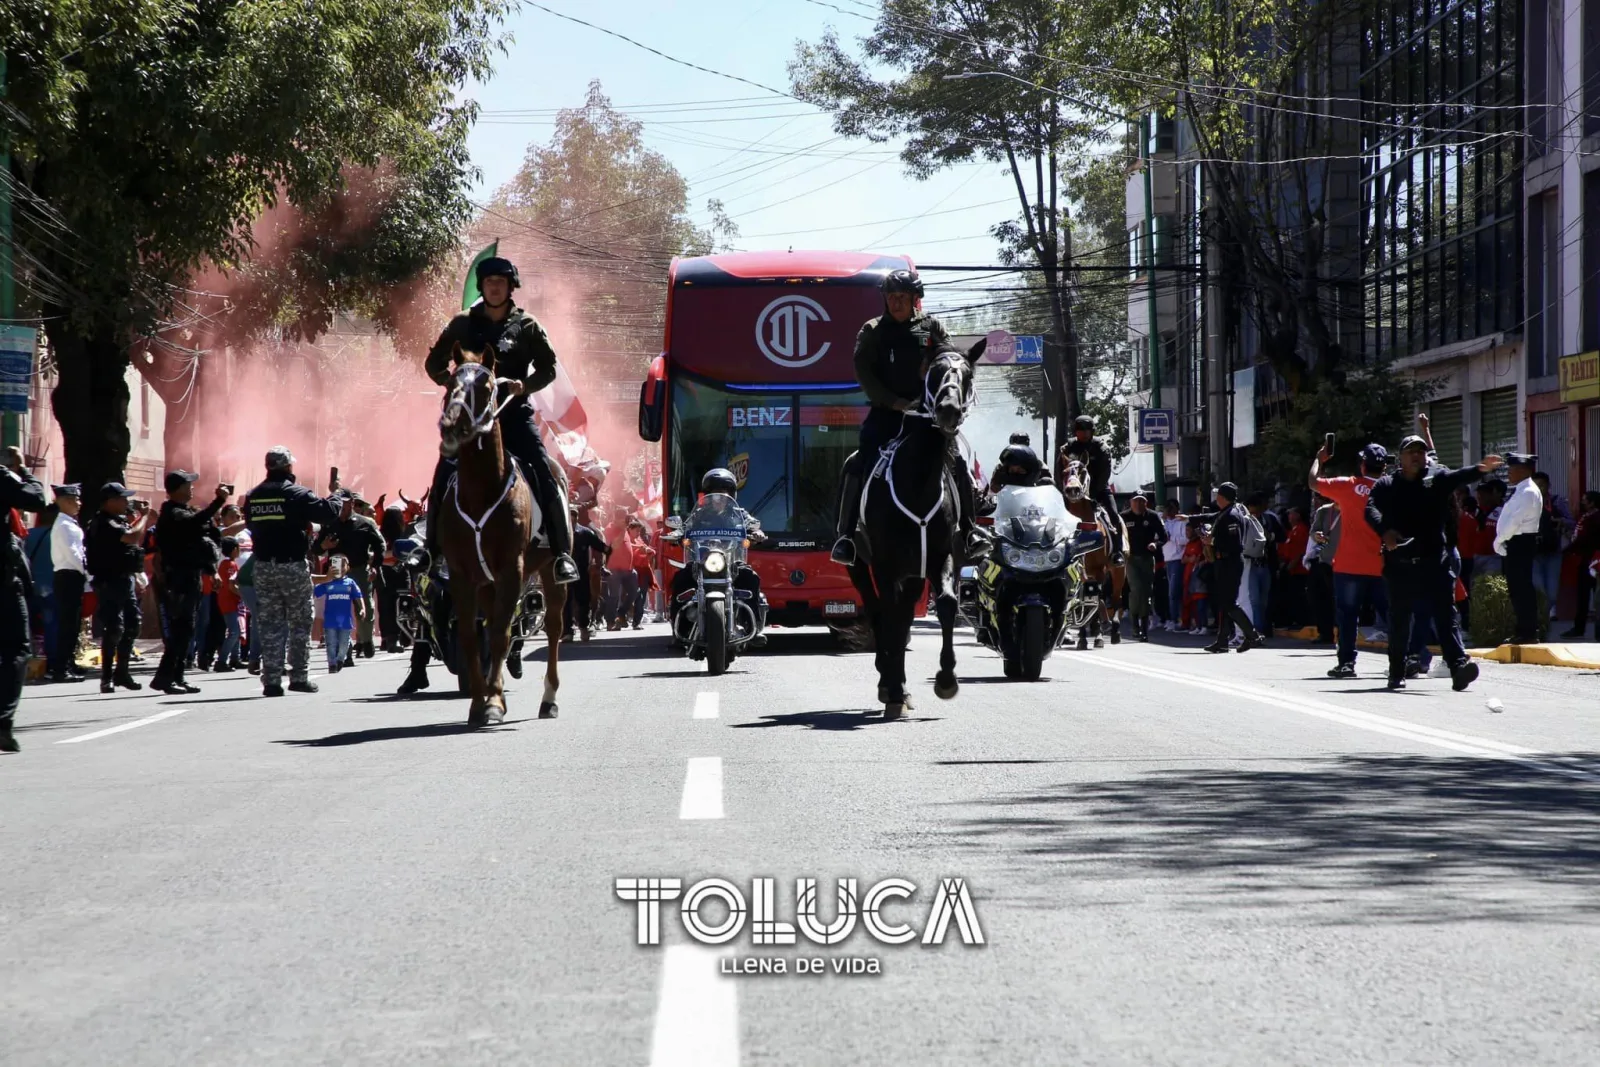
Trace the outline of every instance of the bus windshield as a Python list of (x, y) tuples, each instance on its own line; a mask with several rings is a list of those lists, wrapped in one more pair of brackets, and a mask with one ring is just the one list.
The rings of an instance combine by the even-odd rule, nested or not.
[(866, 413), (866, 398), (859, 390), (816, 392), (776, 388), (755, 391), (727, 389), (682, 373), (672, 379), (669, 464), (670, 514), (687, 515), (694, 508), (700, 480), (708, 469), (727, 467), (738, 481), (738, 503), (759, 521), (767, 533), (827, 537), (834, 529), (841, 465), (857, 445), (860, 424)]

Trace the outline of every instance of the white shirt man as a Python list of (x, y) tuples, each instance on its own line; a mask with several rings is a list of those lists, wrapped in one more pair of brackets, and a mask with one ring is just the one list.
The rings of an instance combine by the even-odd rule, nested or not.
[(51, 680), (59, 683), (80, 679), (84, 674), (75, 666), (81, 627), (81, 605), (87, 580), (85, 538), (77, 517), (81, 503), (81, 485), (54, 485), (55, 502), (59, 512), (49, 533), (53, 583), (53, 604), (56, 621), (56, 641), (48, 651), (47, 660)]
[(1525, 477), (1511, 487), (1511, 492), (1498, 512), (1494, 549), (1497, 554), (1503, 557), (1507, 554), (1506, 543), (1511, 537), (1526, 534), (1537, 534), (1543, 513), (1543, 497), (1536, 481), (1530, 477)]

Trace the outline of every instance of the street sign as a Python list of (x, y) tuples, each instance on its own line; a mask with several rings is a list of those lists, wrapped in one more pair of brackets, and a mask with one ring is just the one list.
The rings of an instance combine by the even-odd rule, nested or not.
[(1017, 337), (1006, 330), (994, 330), (986, 335), (987, 345), (981, 362), (987, 364), (1009, 364), (1015, 361)]
[(1030, 336), (1019, 336), (1015, 337), (1016, 347), (1015, 364), (1043, 364), (1043, 353), (1044, 337), (1037, 335)]
[(1176, 443), (1176, 427), (1175, 412), (1171, 409), (1138, 409), (1139, 443), (1145, 445), (1171, 445)]
[(37, 330), (29, 327), (11, 326), (0, 326), (0, 411), (23, 413), (28, 411), (35, 351), (37, 343)]

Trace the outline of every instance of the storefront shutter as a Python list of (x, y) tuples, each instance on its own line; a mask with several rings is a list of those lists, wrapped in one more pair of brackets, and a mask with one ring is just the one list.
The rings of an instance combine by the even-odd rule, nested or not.
[(1461, 396), (1437, 401), (1429, 406), (1430, 429), (1435, 448), (1444, 464), (1449, 467), (1454, 468), (1464, 463), (1463, 402)]
[(1501, 389), (1485, 391), (1480, 394), (1480, 437), (1484, 454), (1502, 454), (1516, 450), (1518, 442), (1517, 407), (1517, 390), (1514, 386)]

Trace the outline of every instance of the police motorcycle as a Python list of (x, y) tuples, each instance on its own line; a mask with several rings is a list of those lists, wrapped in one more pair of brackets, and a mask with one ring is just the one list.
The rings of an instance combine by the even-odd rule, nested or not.
[[(449, 571), (447, 562), (442, 558), (426, 567), (408, 566), (409, 587), (397, 595), (397, 620), (413, 642), (425, 642), (432, 654), (432, 659), (442, 663), (456, 677), (460, 694), (468, 695), (468, 682), (460, 664), (460, 641), (457, 616), (449, 592)], [(539, 632), (545, 613), (542, 592), (531, 578), (513, 618), (506, 670), (514, 678), (520, 679), (522, 672), (521, 654), (525, 640)], [(417, 520), (415, 538), (396, 541), (394, 548), (397, 559), (420, 560), (428, 518)], [(481, 615), (477, 620), (481, 668), (487, 676), (491, 666), (486, 621)]]
[(672, 624), (675, 645), (684, 649), (692, 660), (705, 660), (710, 676), (722, 675), (733, 660), (750, 646), (762, 644), (767, 605), (764, 594), (736, 585), (742, 572), (749, 570), (748, 549), (752, 541), (766, 541), (766, 534), (745, 524), (752, 521), (729, 494), (708, 492), (686, 521), (675, 515), (667, 518), (664, 542), (683, 545), (683, 561), (669, 560), (673, 567), (691, 571), (694, 586), (673, 593)]
[(993, 547), (988, 558), (976, 566), (975, 605), (965, 607), (979, 643), (1000, 653), (1006, 678), (1038, 681), (1042, 665), (1077, 613), (1073, 608), (1083, 585), (1082, 556), (1099, 545), (1101, 534), (1080, 529), (1080, 522), (1068, 512), (1060, 492), (1051, 486), (1005, 486), (998, 494), (992, 527)]

